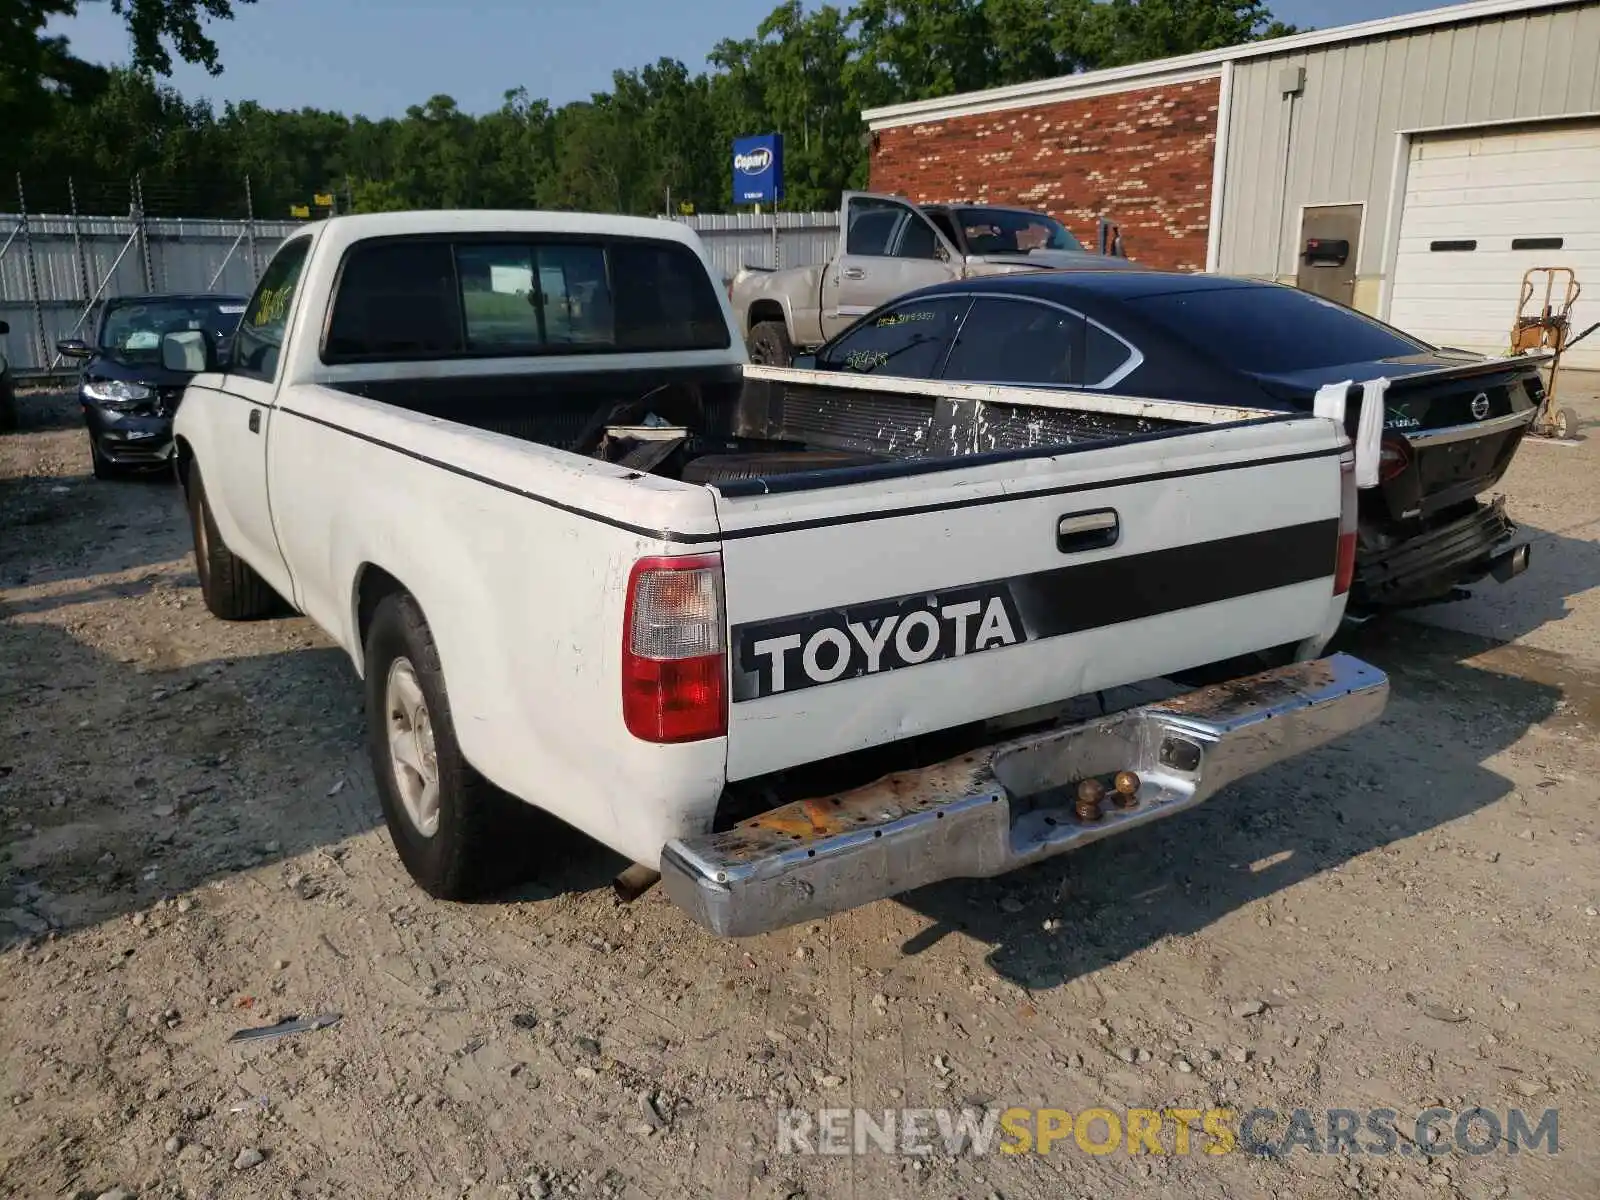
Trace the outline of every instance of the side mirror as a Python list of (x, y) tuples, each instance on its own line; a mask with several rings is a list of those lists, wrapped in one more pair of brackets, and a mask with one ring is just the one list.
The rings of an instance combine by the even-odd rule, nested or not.
[(80, 338), (70, 338), (59, 340), (56, 344), (57, 353), (64, 357), (69, 358), (85, 359), (91, 357), (93, 352), (91, 347)]
[(163, 367), (176, 372), (195, 374), (216, 369), (217, 358), (215, 346), (203, 331), (188, 330), (165, 334), (161, 343), (161, 359)]
[(790, 365), (793, 369), (802, 370), (817, 370), (816, 355), (807, 353), (797, 353), (792, 357)]
[(935, 242), (935, 255), (938, 260), (944, 262), (949, 262), (951, 257), (950, 253), (946, 248), (944, 244)]

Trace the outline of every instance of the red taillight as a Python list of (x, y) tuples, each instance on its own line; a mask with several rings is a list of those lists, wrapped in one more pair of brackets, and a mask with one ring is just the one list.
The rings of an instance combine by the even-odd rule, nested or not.
[(727, 730), (726, 674), (722, 572), (720, 555), (643, 558), (634, 564), (630, 576), (625, 609), (622, 662), (622, 706), (626, 727), (636, 738), (657, 743), (683, 742), (723, 736)]
[(1354, 448), (1347, 446), (1340, 460), (1341, 511), (1335, 570), (1334, 595), (1343, 595), (1349, 591), (1354, 575), (1357, 549), (1358, 505), (1355, 472), (1356, 466)]
[(1391, 435), (1383, 438), (1380, 446), (1379, 469), (1379, 483), (1387, 483), (1402, 474), (1412, 463), (1412, 452), (1409, 444), (1405, 439)]

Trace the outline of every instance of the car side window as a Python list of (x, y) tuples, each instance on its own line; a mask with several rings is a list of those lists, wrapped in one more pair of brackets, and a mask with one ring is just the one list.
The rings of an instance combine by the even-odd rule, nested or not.
[(933, 225), (908, 204), (875, 197), (854, 197), (849, 201), (848, 226), (845, 240), (846, 254), (855, 256), (933, 259), (938, 257), (939, 240)]
[(916, 378), (934, 378), (951, 337), (969, 303), (966, 298), (949, 298), (907, 302), (864, 319), (817, 353), (817, 366), (826, 370)]
[(229, 371), (273, 382), (277, 375), (281, 350), (294, 299), (310, 248), (310, 238), (299, 238), (283, 245), (268, 265), (241, 319), (233, 341)]
[(849, 204), (846, 249), (847, 255), (872, 256), (886, 256), (889, 251), (890, 240), (898, 226), (900, 213), (898, 207), (879, 200), (867, 198), (852, 198)]
[(1086, 322), (1083, 378), (1086, 386), (1091, 388), (1104, 387), (1119, 379), (1126, 373), (1136, 353), (1133, 347), (1094, 322)]
[(946, 380), (1031, 385), (1077, 386), (1082, 384), (1086, 319), (1065, 309), (1024, 299), (978, 297), (961, 329), (942, 375)]
[(929, 222), (914, 213), (909, 213), (893, 256), (899, 258), (933, 259), (938, 257), (938, 239), (933, 227)]

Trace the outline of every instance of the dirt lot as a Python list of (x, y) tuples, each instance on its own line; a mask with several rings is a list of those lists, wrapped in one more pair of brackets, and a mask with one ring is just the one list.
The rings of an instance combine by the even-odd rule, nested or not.
[[(617, 859), (574, 836), (533, 850), (561, 864), (510, 896), (472, 907), (431, 902), (407, 881), (384, 832), (360, 743), (359, 693), (351, 666), (303, 619), (230, 626), (208, 618), (197, 593), (178, 493), (170, 484), (92, 481), (84, 435), (63, 398), (29, 398), (22, 432), (0, 440), (0, 1195), (24, 1197), (889, 1197), (1266, 1196), (1591, 1197), (1600, 1194), (1600, 915), (1600, 639), (1600, 436), (1578, 449), (1526, 446), (1506, 487), (1537, 548), (1531, 573), (1472, 600), (1364, 631), (1349, 645), (1392, 673), (1394, 698), (1382, 724), (1181, 817), (1006, 879), (941, 886), (765, 939), (734, 943), (704, 937), (656, 891), (624, 908), (608, 889)], [(1089, 1155), (1067, 1138), (1049, 1154), (805, 1156), (782, 1152), (777, 1109), (961, 1105), (1272, 1110), (1395, 1109), (1404, 1133), (1422, 1108), (1559, 1111), (1559, 1152), (1422, 1155), (1404, 1138), (1391, 1155)], [(327, 1011), (344, 1014), (337, 1026), (244, 1048), (225, 1042), (234, 1030)]]

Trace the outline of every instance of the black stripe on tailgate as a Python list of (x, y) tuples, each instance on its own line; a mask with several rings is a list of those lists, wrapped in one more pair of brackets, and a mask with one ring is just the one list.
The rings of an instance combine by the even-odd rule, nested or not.
[(1335, 563), (1339, 521), (1331, 519), (995, 580), (738, 625), (733, 628), (733, 701), (745, 701), (978, 652), (1087, 631), (1328, 577)]

